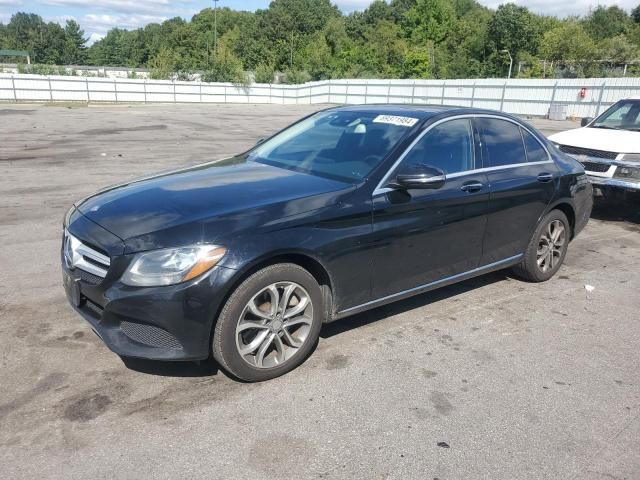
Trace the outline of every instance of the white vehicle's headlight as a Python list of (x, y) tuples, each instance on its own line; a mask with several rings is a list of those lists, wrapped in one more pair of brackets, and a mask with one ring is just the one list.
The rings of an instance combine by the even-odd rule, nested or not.
[(120, 280), (125, 284), (132, 286), (163, 286), (176, 284), (190, 280), (204, 273), (214, 267), (222, 258), (227, 251), (224, 247), (213, 245), (198, 245), (185, 247), (151, 251), (138, 254)]
[(640, 154), (634, 153), (628, 153), (623, 155), (622, 160), (630, 162), (636, 162), (640, 163)]

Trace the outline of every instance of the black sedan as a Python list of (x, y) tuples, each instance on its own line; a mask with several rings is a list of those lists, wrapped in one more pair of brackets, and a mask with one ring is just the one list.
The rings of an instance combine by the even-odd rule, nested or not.
[(300, 365), (316, 345), (322, 324), (488, 272), (510, 267), (523, 279), (536, 282), (549, 280), (561, 266), (570, 241), (587, 223), (592, 205), (592, 189), (580, 164), (557, 149), (529, 124), (506, 114), (485, 110), (422, 106), (354, 106), (328, 109), (302, 119), (241, 155), (111, 187), (76, 203), (65, 216), (62, 255), (64, 285), (70, 302), (114, 352), (124, 356), (163, 360), (198, 360), (213, 356), (226, 371), (247, 382), (274, 378)]

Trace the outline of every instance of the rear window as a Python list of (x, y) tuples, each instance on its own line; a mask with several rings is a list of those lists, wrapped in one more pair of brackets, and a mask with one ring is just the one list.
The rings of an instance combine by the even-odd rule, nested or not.
[(521, 131), (524, 141), (526, 149), (526, 153), (528, 162), (537, 162), (544, 161), (548, 160), (548, 155), (546, 151), (537, 139), (531, 134), (527, 131), (521, 128)]
[(522, 137), (519, 126), (511, 122), (504, 120), (489, 118), (480, 118), (479, 122), (482, 128), (483, 136), (483, 140), (485, 144), (488, 156), (488, 163), (485, 167), (491, 167), (522, 163), (526, 162), (527, 158)]

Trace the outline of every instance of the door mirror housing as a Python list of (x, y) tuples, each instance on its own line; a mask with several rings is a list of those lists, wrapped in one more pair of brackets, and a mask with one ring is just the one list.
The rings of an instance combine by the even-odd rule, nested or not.
[(395, 178), (390, 185), (392, 188), (409, 190), (410, 189), (439, 189), (446, 183), (446, 175), (442, 170), (432, 166), (419, 164), (402, 168), (398, 171)]
[(585, 127), (586, 126), (593, 121), (593, 117), (583, 117), (581, 120), (581, 127)]

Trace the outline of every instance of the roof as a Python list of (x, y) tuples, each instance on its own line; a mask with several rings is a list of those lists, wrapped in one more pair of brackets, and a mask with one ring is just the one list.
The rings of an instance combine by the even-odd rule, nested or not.
[[(365, 104), (361, 105), (349, 105), (334, 107), (337, 110), (348, 111), (371, 112), (390, 115), (407, 116), (418, 117), (421, 121), (440, 114), (445, 114), (449, 112), (460, 114), (486, 114), (497, 115), (512, 118), (517, 118), (512, 115), (502, 111), (459, 106), (441, 105), (391, 104)], [(522, 119), (517, 120), (522, 121)]]
[(458, 109), (465, 107), (433, 105), (398, 104), (364, 104), (346, 105), (336, 107), (333, 109), (344, 111), (372, 112), (381, 114), (405, 116), (408, 115), (425, 119), (437, 114)]
[(0, 56), (15, 57), (25, 57), (29, 56), (29, 52), (28, 51), (16, 50), (0, 50)]

